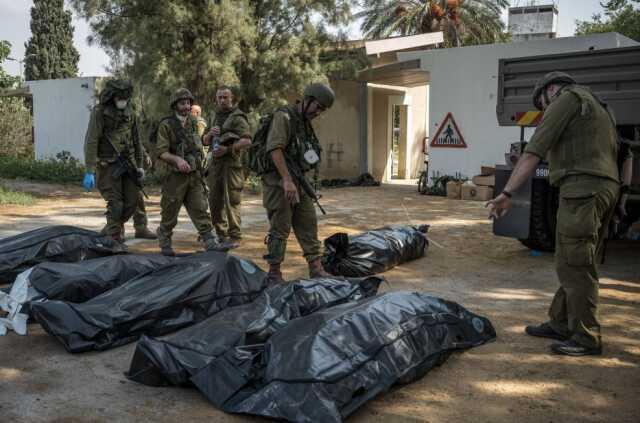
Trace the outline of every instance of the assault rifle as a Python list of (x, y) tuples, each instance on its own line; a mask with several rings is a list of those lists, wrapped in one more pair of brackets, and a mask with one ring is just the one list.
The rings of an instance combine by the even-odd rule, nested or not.
[(128, 175), (143, 194), (145, 198), (149, 198), (144, 190), (143, 179), (138, 172), (137, 168), (130, 158), (122, 152), (118, 150), (109, 137), (105, 137), (117, 155), (116, 160), (116, 166), (111, 174), (115, 178), (119, 178), (124, 175)]
[(304, 175), (300, 168), (285, 157), (285, 161), (290, 174), (300, 187), (313, 201), (319, 208), (323, 215), (326, 215), (326, 212), (321, 205), (319, 201), (319, 198), (314, 189)]

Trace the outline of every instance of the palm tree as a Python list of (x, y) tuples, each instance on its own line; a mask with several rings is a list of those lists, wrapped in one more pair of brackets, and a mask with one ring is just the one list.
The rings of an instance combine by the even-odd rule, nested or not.
[(355, 16), (364, 18), (360, 28), (367, 38), (384, 38), (395, 35), (405, 36), (440, 31), (444, 32), (445, 46), (455, 46), (490, 43), (506, 40), (508, 35), (504, 32), (505, 26), (501, 19), (501, 11), (509, 5), (509, 0), (370, 0), (364, 2), (364, 9)]

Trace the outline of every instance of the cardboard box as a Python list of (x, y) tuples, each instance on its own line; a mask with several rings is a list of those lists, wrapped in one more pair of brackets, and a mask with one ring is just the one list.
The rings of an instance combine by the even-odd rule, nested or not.
[(488, 186), (492, 187), (495, 186), (495, 175), (477, 175), (472, 178), (472, 181), (475, 185), (480, 186)]
[(465, 200), (483, 201), (487, 201), (493, 198), (493, 187), (482, 186), (470, 185), (462, 185), (462, 199)]
[(481, 171), (480, 175), (484, 176), (495, 175), (495, 167), (483, 166), (481, 166)]
[(462, 184), (461, 182), (453, 181), (449, 181), (446, 185), (447, 198), (454, 199), (461, 199), (461, 188)]

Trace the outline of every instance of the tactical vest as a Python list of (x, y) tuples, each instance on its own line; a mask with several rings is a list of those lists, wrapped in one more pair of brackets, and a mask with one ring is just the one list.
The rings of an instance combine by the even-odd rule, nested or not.
[(129, 106), (122, 111), (109, 104), (103, 107), (102, 113), (103, 129), (101, 137), (98, 144), (98, 158), (102, 160), (112, 160), (116, 158), (118, 154), (113, 148), (109, 142), (109, 138), (119, 152), (123, 153), (135, 161), (135, 154), (133, 144), (133, 138), (135, 129), (135, 121), (132, 108)]
[(585, 174), (608, 178), (619, 182), (619, 170), (616, 162), (618, 150), (615, 121), (610, 113), (602, 103), (592, 94), (588, 88), (580, 86), (570, 86), (565, 88), (560, 95), (571, 95), (576, 97), (580, 104), (578, 113), (571, 121), (563, 132), (559, 140), (553, 145), (548, 154), (550, 173), (550, 183), (557, 186), (565, 176), (576, 174)]
[[(216, 112), (212, 125), (220, 127), (220, 139), (222, 144), (229, 147), (236, 141), (229, 142), (230, 139), (241, 136), (246, 134), (238, 134), (234, 132), (235, 129), (232, 124), (234, 118), (239, 116), (245, 119), (247, 119), (245, 114), (241, 112), (237, 107), (226, 113)], [(218, 163), (229, 163), (233, 167), (239, 168), (244, 166), (245, 158), (245, 151), (243, 150), (233, 154), (229, 154), (219, 157), (212, 157), (211, 164), (215, 166)]]
[(309, 120), (303, 119), (295, 106), (290, 105), (283, 108), (290, 118), (290, 140), (284, 151), (285, 156), (290, 160), (297, 164), (304, 173), (318, 168), (320, 160), (312, 166), (304, 158), (305, 152), (313, 148), (320, 159), (321, 157), (322, 148), (313, 128)]
[(201, 172), (203, 167), (203, 153), (202, 144), (197, 132), (197, 120), (189, 115), (186, 127), (184, 127), (176, 115), (166, 119), (173, 132), (175, 139), (175, 143), (171, 143), (170, 148), (170, 153), (178, 156), (184, 159), (190, 166), (193, 169)]

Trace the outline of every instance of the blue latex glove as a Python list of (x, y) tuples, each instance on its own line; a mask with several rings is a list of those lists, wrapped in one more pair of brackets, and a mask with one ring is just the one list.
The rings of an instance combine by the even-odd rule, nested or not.
[(84, 174), (83, 184), (84, 188), (88, 191), (91, 191), (95, 186), (95, 174), (93, 173), (88, 172)]

